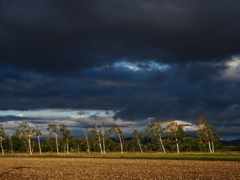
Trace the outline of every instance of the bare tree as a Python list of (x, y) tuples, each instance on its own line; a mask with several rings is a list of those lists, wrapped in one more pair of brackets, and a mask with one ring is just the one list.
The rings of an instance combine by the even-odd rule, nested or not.
[(39, 148), (39, 153), (42, 154), (41, 145), (40, 141), (40, 137), (42, 134), (38, 127), (38, 125), (36, 125), (36, 129), (33, 129), (33, 132), (36, 137), (37, 135)]
[(64, 124), (62, 123), (58, 126), (60, 126), (60, 130), (62, 133), (64, 141), (65, 139), (66, 145), (66, 153), (69, 154), (69, 139), (71, 138), (70, 134), (71, 132), (68, 128), (67, 130), (67, 126)]
[(90, 148), (89, 143), (88, 132), (89, 132), (87, 127), (84, 127), (82, 128), (84, 133), (87, 145), (87, 151), (90, 155)]
[(122, 130), (118, 125), (114, 125), (109, 131), (111, 133), (115, 133), (117, 135), (117, 139), (119, 139), (121, 149), (121, 153), (123, 153), (123, 142), (125, 137), (123, 133), (122, 134)]
[(32, 156), (32, 152), (31, 139), (33, 135), (33, 133), (31, 129), (30, 128), (29, 124), (27, 122), (23, 122), (19, 124), (19, 128), (21, 128), (20, 133), (20, 135), (24, 137), (24, 138), (28, 140), (29, 152)]
[(143, 139), (143, 133), (139, 131), (136, 129), (133, 131), (134, 138), (136, 139), (138, 145), (141, 152), (142, 154), (143, 152), (141, 144), (141, 140)]
[(4, 125), (0, 124), (0, 143), (1, 147), (2, 155), (4, 155), (4, 151), (2, 143), (2, 141), (6, 136), (5, 132), (3, 128), (3, 126)]
[(58, 141), (58, 135), (59, 131), (56, 125), (54, 124), (48, 124), (48, 128), (47, 126), (46, 130), (50, 131), (51, 129), (50, 136), (54, 135), (55, 137), (56, 146), (57, 152), (59, 155)]
[(153, 122), (149, 123), (149, 124), (145, 131), (146, 131), (146, 132), (148, 136), (149, 137), (150, 137), (154, 140), (159, 140), (159, 141), (164, 152), (165, 154), (166, 152), (162, 139), (162, 138), (164, 131), (165, 131), (163, 126), (163, 122), (159, 121), (157, 121)]

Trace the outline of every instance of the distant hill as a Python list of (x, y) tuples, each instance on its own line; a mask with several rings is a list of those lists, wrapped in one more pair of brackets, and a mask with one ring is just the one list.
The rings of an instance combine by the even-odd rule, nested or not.
[(236, 139), (238, 140), (226, 141), (222, 140), (224, 141), (221, 141), (222, 145), (235, 146), (240, 146), (240, 139)]

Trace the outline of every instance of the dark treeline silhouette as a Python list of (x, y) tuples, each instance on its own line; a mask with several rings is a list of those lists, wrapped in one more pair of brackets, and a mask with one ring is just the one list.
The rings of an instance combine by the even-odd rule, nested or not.
[[(34, 152), (38, 152), (42, 155), (42, 152), (57, 152), (55, 153), (63, 152), (68, 154), (72, 152), (78, 153), (87, 152), (85, 153), (98, 152), (104, 154), (110, 152), (141, 152), (141, 153), (153, 151), (161, 151), (165, 153), (170, 152), (175, 152), (206, 151), (213, 153), (216, 151), (230, 151), (228, 150), (236, 151), (240, 150), (240, 146), (235, 146), (237, 147), (222, 145), (220, 142), (220, 138), (214, 128), (209, 124), (207, 122), (205, 117), (199, 116), (195, 122), (197, 129), (198, 127), (197, 137), (190, 137), (186, 135), (182, 125), (173, 120), (157, 121), (149, 123), (144, 132), (140, 132), (137, 128), (133, 130), (133, 134), (131, 138), (126, 138), (121, 128), (117, 125), (107, 129), (103, 122), (99, 124), (96, 122), (92, 123), (89, 128), (86, 127), (78, 128), (84, 132), (85, 137), (81, 138), (77, 138), (71, 135), (71, 132), (66, 125), (62, 123), (58, 125), (49, 123), (46, 129), (49, 133), (49, 138), (41, 139), (42, 134), (37, 125), (36, 128), (31, 128), (27, 122), (23, 122), (19, 124), (19, 128), (13, 136), (6, 136), (4, 126), (0, 123), (0, 143), (2, 154), (3, 156), (5, 151), (9, 153), (20, 152), (27, 152), (31, 154)], [(109, 138), (110, 135), (114, 135), (116, 138)]]

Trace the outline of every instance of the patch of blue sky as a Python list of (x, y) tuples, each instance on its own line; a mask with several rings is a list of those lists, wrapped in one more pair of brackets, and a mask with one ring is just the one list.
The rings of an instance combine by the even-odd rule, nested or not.
[(166, 64), (158, 63), (152, 60), (151, 61), (143, 62), (131, 62), (123, 60), (123, 61), (116, 62), (114, 65), (116, 66), (114, 67), (121, 67), (130, 69), (134, 71), (141, 70), (152, 70), (156, 69), (160, 70), (164, 70), (170, 67), (168, 66), (170, 65)]

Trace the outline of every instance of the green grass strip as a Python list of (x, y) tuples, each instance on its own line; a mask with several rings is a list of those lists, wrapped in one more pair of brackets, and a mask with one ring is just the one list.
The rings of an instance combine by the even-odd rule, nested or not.
[(118, 157), (124, 157), (129, 158), (133, 157), (134, 158), (198, 158), (196, 159), (201, 158), (206, 158), (210, 159), (214, 158), (219, 159), (240, 159), (240, 156), (232, 155), (198, 155), (192, 154), (194, 155), (188, 154), (190, 155), (122, 155)]

